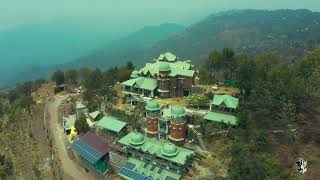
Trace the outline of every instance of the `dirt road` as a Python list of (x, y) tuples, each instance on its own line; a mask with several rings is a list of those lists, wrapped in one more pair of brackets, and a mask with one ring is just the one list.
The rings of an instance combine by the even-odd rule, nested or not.
[(85, 171), (84, 167), (83, 167), (75, 162), (71, 159), (70, 158), (67, 151), (66, 137), (65, 135), (62, 127), (58, 120), (59, 106), (62, 101), (67, 97), (65, 96), (63, 97), (55, 96), (55, 100), (49, 101), (47, 103), (45, 109), (45, 113), (48, 113), (48, 116), (44, 116), (49, 118), (45, 120), (49, 122), (49, 128), (53, 135), (54, 147), (56, 151), (56, 155), (59, 160), (61, 165), (61, 168), (70, 178), (67, 179), (86, 180), (94, 180), (98, 179), (97, 177), (92, 174)]

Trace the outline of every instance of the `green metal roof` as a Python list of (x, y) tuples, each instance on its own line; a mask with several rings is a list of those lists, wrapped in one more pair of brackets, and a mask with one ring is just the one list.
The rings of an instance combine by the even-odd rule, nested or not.
[(104, 116), (101, 120), (96, 123), (97, 126), (107, 130), (115, 132), (119, 132), (125, 127), (127, 123), (124, 122), (119, 120), (116, 118), (112, 116)]
[(151, 111), (156, 111), (161, 109), (161, 107), (159, 103), (155, 101), (149, 101), (145, 107), (146, 110)]
[(163, 66), (163, 64), (167, 64), (170, 66), (165, 68), (165, 69), (169, 69), (169, 67), (171, 71), (170, 76), (175, 76), (177, 75), (193, 77), (195, 72), (194, 70), (191, 70), (191, 64), (185, 61), (180, 61), (168, 62), (164, 63), (163, 61), (157, 60), (153, 63), (146, 63), (145, 67), (143, 67), (140, 71), (139, 69), (139, 74), (147, 75), (149, 72), (151, 76), (158, 76), (159, 74), (160, 66)]
[(130, 76), (131, 78), (135, 78), (139, 76), (138, 73), (138, 72), (139, 71), (136, 70), (132, 71), (132, 72)]
[(77, 102), (76, 105), (76, 109), (80, 109), (85, 108), (87, 107), (81, 103), (83, 102)]
[(137, 78), (131, 79), (121, 83), (123, 85), (132, 87), (136, 87), (142, 89), (149, 90), (151, 91), (156, 89), (157, 85), (157, 80), (155, 79), (143, 77), (139, 77)]
[(213, 99), (212, 104), (218, 106), (225, 106), (229, 108), (235, 109), (237, 108), (239, 103), (239, 99), (227, 94), (222, 95), (218, 95), (216, 94)]
[(169, 157), (177, 155), (178, 151), (177, 147), (175, 147), (177, 146), (171, 143), (168, 143), (164, 145), (162, 149), (162, 154), (163, 154)]
[(134, 133), (131, 137), (130, 139), (130, 143), (134, 145), (142, 145), (145, 141), (144, 136), (142, 134), (138, 133)]
[(159, 71), (170, 71), (171, 67), (170, 69), (170, 66), (168, 62), (161, 62), (159, 67)]
[(152, 138), (144, 137), (144, 143), (140, 145), (134, 145), (130, 143), (133, 136), (136, 136), (136, 132), (131, 132), (119, 140), (118, 142), (122, 144), (138, 150), (140, 150), (151, 155), (156, 156), (163, 159), (182, 165), (186, 163), (187, 158), (194, 155), (194, 151), (189, 150), (185, 148), (179, 147), (175, 147), (177, 148), (177, 152), (175, 156), (168, 156), (163, 153), (163, 149), (164, 147), (167, 143), (163, 141), (160, 141), (156, 139)]
[(181, 117), (186, 115), (186, 112), (184, 107), (179, 106), (175, 106), (171, 108), (171, 115), (175, 117)]
[(73, 128), (76, 120), (76, 115), (71, 115), (64, 118), (64, 128), (65, 130), (69, 130)]
[(177, 56), (169, 52), (165, 52), (167, 53), (161, 54), (159, 55), (158, 60), (163, 61), (167, 61), (172, 62), (178, 59)]
[(98, 117), (100, 113), (100, 111), (95, 111), (91, 113), (88, 115), (94, 119)]
[(226, 124), (237, 125), (238, 121), (237, 123), (238, 119), (235, 116), (231, 115), (225, 114), (214, 112), (208, 112), (204, 117), (204, 119), (211, 121), (222, 123)]
[[(174, 179), (179, 180), (181, 177), (182, 176), (176, 173), (176, 172), (165, 169), (164, 169), (159, 173), (160, 168), (155, 165), (152, 163), (151, 163), (146, 166), (145, 165), (146, 163), (140, 160), (134, 158), (130, 158), (129, 157), (128, 162), (133, 164), (134, 166), (133, 171), (139, 172), (139, 173), (144, 175), (150, 177), (155, 180), (166, 180), (167, 177), (170, 177)], [(155, 167), (155, 168), (153, 167), (154, 165)]]

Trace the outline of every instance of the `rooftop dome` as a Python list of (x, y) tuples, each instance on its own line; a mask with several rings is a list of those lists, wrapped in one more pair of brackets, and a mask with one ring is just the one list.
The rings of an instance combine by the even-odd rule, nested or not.
[(176, 146), (177, 145), (175, 145), (171, 143), (167, 143), (163, 146), (162, 151), (162, 153), (163, 155), (171, 157), (172, 156), (176, 156), (178, 154), (178, 150)]
[(175, 116), (182, 117), (180, 116), (185, 116), (186, 115), (186, 111), (185, 111), (184, 107), (178, 106), (174, 106), (176, 107), (172, 107), (171, 112), (172, 115)]
[(161, 108), (159, 103), (154, 101), (149, 101), (145, 107), (145, 109), (149, 111), (154, 111), (162, 109)]
[(162, 62), (161, 64), (160, 62), (159, 71), (170, 71), (171, 68), (170, 67), (169, 63), (165, 62)]
[(142, 145), (145, 141), (144, 136), (140, 133), (136, 133), (138, 132), (134, 133), (130, 139), (130, 144), (137, 145)]

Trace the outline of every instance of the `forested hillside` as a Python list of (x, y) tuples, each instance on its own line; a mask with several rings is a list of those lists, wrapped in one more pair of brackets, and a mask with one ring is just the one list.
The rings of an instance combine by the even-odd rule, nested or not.
[[(168, 51), (175, 53), (180, 57), (196, 60), (196, 63), (207, 58), (207, 54), (214, 49), (221, 49), (226, 47), (234, 49), (238, 53), (246, 53), (250, 55), (255, 55), (267, 52), (275, 53), (280, 55), (281, 61), (288, 62), (293, 62), (302, 58), (307, 51), (319, 46), (320, 42), (320, 13), (307, 10), (278, 10), (274, 11), (254, 10), (235, 10), (211, 15), (202, 21), (189, 27), (183, 32), (166, 39), (163, 39), (157, 42), (150, 48), (138, 49), (134, 48), (124, 54), (116, 51), (112, 55), (99, 53), (80, 60), (81, 64), (100, 65), (105, 65), (109, 64), (116, 65), (130, 60), (139, 65), (149, 61), (161, 53)], [(117, 62), (113, 61), (117, 58)]]
[(94, 53), (75, 60), (75, 61), (55, 67), (43, 68), (35, 67), (27, 70), (7, 81), (10, 82), (16, 82), (22, 78), (28, 79), (42, 77), (48, 75), (56, 69), (64, 69), (86, 67), (109, 67), (122, 65), (131, 60), (136, 66), (140, 66), (156, 57), (161, 53), (168, 51), (172, 52), (181, 58), (192, 59), (194, 64), (201, 64), (206, 59), (209, 52), (215, 49), (230, 48), (234, 49), (238, 53), (245, 53), (249, 55), (254, 56), (262, 53), (271, 52), (279, 55), (281, 62), (290, 63), (301, 60), (304, 55), (310, 50), (319, 46), (320, 42), (320, 13), (307, 10), (278, 10), (274, 11), (260, 10), (235, 10), (211, 15), (202, 21), (187, 28), (186, 29), (176, 24), (163, 24), (159, 26), (146, 27), (134, 33), (128, 37), (114, 42), (103, 49), (98, 50)]
[(287, 62), (295, 61), (301, 58), (309, 50), (319, 45), (320, 41), (320, 13), (307, 10), (280, 10), (274, 11), (252, 10), (244, 10), (242, 11), (233, 11), (211, 16), (187, 29), (186, 31), (176, 36), (158, 43), (152, 48), (152, 52), (160, 52), (169, 50), (186, 57), (197, 59), (202, 59), (206, 58), (209, 51), (213, 49), (219, 49), (227, 47), (232, 48), (239, 53), (243, 52), (253, 55), (269, 52), (280, 54), (281, 59)]

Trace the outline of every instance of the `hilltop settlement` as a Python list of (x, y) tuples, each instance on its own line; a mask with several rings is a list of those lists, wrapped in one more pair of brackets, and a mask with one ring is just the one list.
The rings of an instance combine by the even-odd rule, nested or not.
[(195, 60), (183, 59), (169, 52), (157, 56), (151, 59), (143, 66), (136, 66), (131, 61), (124, 65), (103, 70), (84, 68), (65, 71), (59, 70), (53, 73), (51, 83), (44, 79), (25, 82), (0, 95), (0, 179), (15, 177), (19, 179), (90, 179), (135, 180), (148, 179), (163, 180), (220, 179), (312, 179), (319, 176), (319, 155), (320, 135), (319, 131), (320, 73), (319, 69), (320, 50), (310, 51), (300, 63), (292, 66), (281, 63), (275, 54), (266, 54), (256, 58), (241, 54), (237, 54), (231, 49), (226, 48), (219, 51), (212, 51), (203, 65), (194, 65)]
[[(215, 86), (210, 89), (214, 93), (211, 100), (201, 104), (202, 108), (196, 108), (186, 101), (192, 97), (196, 98), (207, 89), (197, 86), (198, 77), (196, 70), (191, 60), (182, 60), (172, 53), (168, 52), (149, 62), (142, 68), (131, 72), (130, 79), (117, 83), (119, 98), (123, 103), (115, 103), (112, 107), (130, 116), (136, 108), (140, 108), (140, 114), (129, 121), (122, 119), (123, 116), (115, 116), (108, 112), (109, 106), (104, 102), (91, 112), (82, 98), (82, 87), (69, 91), (74, 93), (64, 101), (65, 106), (73, 102), (75, 112), (64, 110), (62, 117), (63, 125), (67, 139), (70, 144), (72, 152), (82, 165), (103, 177), (107, 177), (116, 175), (120, 178), (131, 180), (153, 179), (158, 180), (175, 180), (193, 178), (212, 179), (212, 173), (208, 168), (201, 166), (201, 159), (206, 156), (210, 158), (210, 154), (207, 150), (206, 143), (200, 131), (199, 119), (215, 129), (207, 129), (213, 133), (226, 133), (231, 128), (238, 125), (238, 121), (235, 114), (240, 100), (236, 97), (235, 88), (228, 86), (219, 87)], [(85, 131), (78, 129), (76, 123), (81, 121), (89, 127)], [(56, 93), (60, 93), (65, 90), (65, 84), (56, 87)]]

